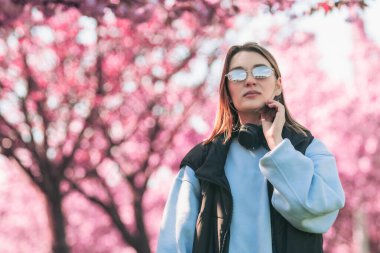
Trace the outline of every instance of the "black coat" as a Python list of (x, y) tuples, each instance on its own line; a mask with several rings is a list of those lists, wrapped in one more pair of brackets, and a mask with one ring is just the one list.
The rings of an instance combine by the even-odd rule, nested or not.
[[(201, 195), (200, 211), (196, 225), (193, 246), (193, 253), (228, 253), (229, 248), (230, 230), (233, 208), (233, 199), (229, 183), (225, 174), (224, 167), (231, 140), (224, 144), (222, 135), (210, 143), (205, 145), (201, 143), (195, 146), (185, 157), (182, 161), (180, 166), (181, 168), (186, 165), (192, 168), (200, 182), (201, 188)], [(273, 253), (323, 253), (323, 241), (322, 234), (318, 234), (310, 233), (299, 230), (294, 227), (278, 212), (274, 208), (270, 202), (270, 209)], [(313, 136), (308, 132), (307, 136), (295, 133), (293, 130), (285, 127), (282, 134), (283, 138), (288, 138), (296, 149), (304, 154), (308, 145), (313, 141)], [(268, 190), (269, 200), (271, 199), (273, 191), (273, 187), (268, 181)]]

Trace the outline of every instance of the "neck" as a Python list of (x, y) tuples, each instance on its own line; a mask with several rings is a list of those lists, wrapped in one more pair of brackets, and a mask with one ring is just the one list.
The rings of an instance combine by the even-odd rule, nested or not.
[(239, 118), (241, 125), (249, 123), (257, 125), (261, 125), (261, 123), (260, 114), (256, 112), (240, 112), (239, 114)]

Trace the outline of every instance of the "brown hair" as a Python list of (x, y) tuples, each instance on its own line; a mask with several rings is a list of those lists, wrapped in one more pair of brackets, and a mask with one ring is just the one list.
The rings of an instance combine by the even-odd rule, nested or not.
[[(225, 143), (231, 138), (233, 130), (238, 127), (240, 127), (239, 117), (237, 111), (233, 107), (232, 103), (230, 103), (230, 95), (227, 86), (227, 78), (225, 75), (227, 74), (232, 57), (237, 53), (241, 51), (252, 51), (258, 53), (268, 60), (275, 71), (275, 75), (277, 79), (281, 77), (281, 74), (276, 60), (270, 52), (261, 46), (254, 42), (250, 42), (245, 44), (232, 46), (228, 51), (225, 60), (219, 88), (219, 106), (214, 125), (211, 135), (203, 142), (206, 144), (212, 142), (216, 137), (223, 134)], [(283, 91), (277, 97), (279, 102), (283, 104), (285, 108), (285, 126), (291, 128), (296, 132), (306, 136), (307, 129), (293, 119), (289, 112), (285, 102)]]

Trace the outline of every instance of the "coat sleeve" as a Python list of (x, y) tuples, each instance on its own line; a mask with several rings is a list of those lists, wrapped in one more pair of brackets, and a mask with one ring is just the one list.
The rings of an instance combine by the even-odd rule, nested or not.
[(266, 154), (260, 161), (260, 169), (263, 174), (271, 183), (275, 187), (271, 201), (275, 209), (295, 227), (303, 231), (314, 233), (324, 233), (332, 226), (338, 214), (339, 209), (343, 208), (345, 201), (345, 197), (343, 189), (339, 179), (335, 158), (322, 142), (316, 139), (309, 145), (304, 155), (295, 149), (288, 139), (284, 139), (276, 148)]
[(164, 209), (161, 225), (156, 253), (191, 253), (192, 251), (193, 242), (197, 219), (200, 207), (200, 186), (199, 181), (196, 177), (194, 172), (190, 167), (186, 166), (181, 169), (177, 175), (170, 191), (169, 196)]

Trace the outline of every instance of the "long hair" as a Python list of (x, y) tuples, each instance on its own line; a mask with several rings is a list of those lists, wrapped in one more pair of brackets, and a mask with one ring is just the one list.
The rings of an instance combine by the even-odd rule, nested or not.
[[(227, 142), (231, 138), (233, 130), (240, 128), (240, 123), (237, 111), (234, 107), (228, 90), (227, 84), (228, 80), (226, 76), (229, 69), (231, 60), (234, 55), (241, 51), (250, 51), (258, 53), (268, 60), (275, 72), (275, 76), (277, 79), (281, 77), (281, 73), (274, 57), (270, 52), (261, 46), (254, 42), (250, 42), (245, 44), (232, 46), (228, 51), (225, 59), (219, 87), (219, 106), (214, 125), (211, 135), (203, 142), (206, 144), (212, 142), (217, 136), (224, 135), (224, 142)], [(292, 118), (285, 102), (283, 89), (281, 94), (277, 97), (278, 101), (284, 105), (285, 109), (285, 127), (289, 127), (298, 133), (306, 136), (307, 129)]]

